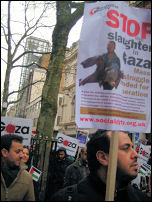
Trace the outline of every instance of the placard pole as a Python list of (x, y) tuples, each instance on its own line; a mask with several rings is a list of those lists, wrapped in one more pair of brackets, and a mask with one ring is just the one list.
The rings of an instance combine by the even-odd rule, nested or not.
[(106, 194), (105, 201), (114, 201), (115, 182), (116, 177), (117, 161), (118, 145), (118, 136), (119, 132), (118, 131), (114, 131), (113, 130), (112, 135), (110, 143), (110, 144), (109, 161), (107, 177), (106, 188)]

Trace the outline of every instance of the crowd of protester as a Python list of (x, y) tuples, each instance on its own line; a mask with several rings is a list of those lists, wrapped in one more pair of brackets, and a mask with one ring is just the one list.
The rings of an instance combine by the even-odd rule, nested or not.
[[(90, 139), (85, 147), (81, 148), (79, 155), (72, 158), (68, 155), (65, 148), (61, 147), (56, 151), (51, 151), (48, 173), (48, 177), (45, 197), (45, 201), (104, 201), (106, 192), (106, 183), (109, 160), (109, 153), (112, 131), (106, 131), (98, 130)], [(40, 189), (39, 182), (34, 180), (29, 172), (33, 164), (33, 158), (34, 144), (29, 147), (23, 145), (23, 138), (16, 135), (9, 134), (1, 136), (1, 201), (40, 201), (39, 196)], [(114, 197), (114, 200), (119, 201), (127, 200), (128, 201), (134, 200), (135, 201), (151, 201), (151, 189), (147, 194), (141, 191), (139, 188), (132, 185), (131, 181), (137, 177), (138, 171), (138, 165), (137, 160), (139, 156), (138, 152), (133, 149), (133, 144), (127, 133), (123, 132), (119, 132), (118, 153), (117, 165), (116, 182)], [(148, 164), (151, 160), (151, 154), (148, 162)]]

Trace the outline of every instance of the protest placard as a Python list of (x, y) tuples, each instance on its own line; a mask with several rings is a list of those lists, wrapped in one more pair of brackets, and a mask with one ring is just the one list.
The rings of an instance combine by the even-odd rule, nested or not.
[[(79, 128), (93, 128), (117, 131), (127, 131), (149, 133), (151, 128), (151, 11), (146, 9), (129, 7), (126, 2), (120, 1), (99, 1), (101, 2), (89, 3), (85, 3), (83, 23), (79, 43), (76, 82), (76, 110), (76, 123)], [(108, 169), (108, 175), (105, 201), (114, 200), (115, 172), (109, 164)], [(113, 138), (113, 144), (111, 144), (110, 163), (112, 159), (112, 153), (117, 150), (117, 146), (115, 146), (118, 141), (117, 138), (118, 133), (116, 133)], [(116, 157), (113, 162), (113, 166), (116, 167)], [(113, 173), (112, 180), (108, 177)]]
[(102, 1), (98, 2), (85, 4), (83, 24), (80, 36), (76, 80), (76, 105), (76, 123), (79, 128), (93, 128), (139, 132), (149, 133), (151, 126), (151, 10), (149, 9), (129, 7), (126, 2), (120, 1)]
[(79, 146), (80, 147), (85, 147), (88, 139), (89, 131), (85, 130), (78, 130), (77, 132), (76, 139), (78, 140)]
[(58, 151), (59, 147), (62, 147), (66, 149), (66, 153), (69, 155), (74, 157), (76, 154), (76, 153), (78, 146), (78, 140), (75, 138), (69, 136), (63, 135), (65, 134), (58, 133), (56, 137), (57, 141), (57, 149)]
[(33, 120), (29, 119), (22, 118), (6, 117), (1, 117), (1, 135), (8, 134), (13, 134), (18, 135), (23, 137), (23, 145), (25, 145), (30, 146), (32, 130), (33, 122)]

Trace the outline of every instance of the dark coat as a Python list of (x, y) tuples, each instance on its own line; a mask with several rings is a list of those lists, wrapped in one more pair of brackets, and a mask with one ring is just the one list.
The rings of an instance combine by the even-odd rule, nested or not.
[(72, 163), (73, 163), (73, 161), (67, 158), (65, 158), (65, 159), (61, 161), (57, 161), (56, 164), (56, 168), (53, 179), (54, 183), (54, 187), (55, 185), (57, 190), (58, 189), (62, 188), (64, 183), (65, 171), (68, 166)]
[(52, 168), (48, 170), (48, 180), (47, 184), (45, 200), (48, 201), (52, 195), (60, 189), (64, 187), (64, 183), (65, 171), (68, 166), (74, 162), (66, 156), (63, 160), (59, 160), (56, 158), (52, 160), (51, 159), (50, 165), (52, 165), (48, 168)]
[(89, 172), (89, 168), (84, 165), (83, 164), (82, 160), (80, 158), (79, 160), (73, 163), (67, 167), (65, 173), (64, 186), (68, 186), (74, 184), (76, 184), (85, 177), (89, 175), (90, 171)]
[[(106, 186), (97, 176), (93, 175), (89, 175), (89, 176), (80, 181), (77, 186), (77, 191), (69, 196), (67, 196), (67, 190), (66, 192), (67, 187), (59, 191), (52, 196), (51, 201), (67, 201), (67, 198), (70, 198), (72, 202), (73, 201), (105, 201)], [(136, 189), (129, 184), (120, 190), (117, 190), (116, 194), (115, 192), (115, 196), (114, 201), (147, 201), (149, 200), (146, 194), (137, 189)]]

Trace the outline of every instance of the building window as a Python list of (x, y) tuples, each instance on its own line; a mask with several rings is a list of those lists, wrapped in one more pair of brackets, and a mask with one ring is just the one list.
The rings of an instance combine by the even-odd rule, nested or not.
[(75, 94), (72, 99), (71, 105), (72, 107), (72, 112), (71, 110), (72, 115), (71, 113), (72, 117), (72, 119), (75, 115)]
[(32, 112), (33, 106), (30, 107), (30, 112)]
[(41, 107), (41, 101), (39, 101), (39, 110)]
[(33, 126), (36, 127), (37, 125), (37, 123), (38, 119), (36, 118), (34, 118), (33, 122)]
[(38, 107), (39, 103), (37, 101), (36, 106), (36, 110), (38, 110), (38, 109), (39, 105)]
[(57, 127), (59, 125), (61, 118), (59, 115), (57, 118)]
[(59, 100), (59, 106), (61, 106), (62, 102), (62, 97), (60, 97)]

